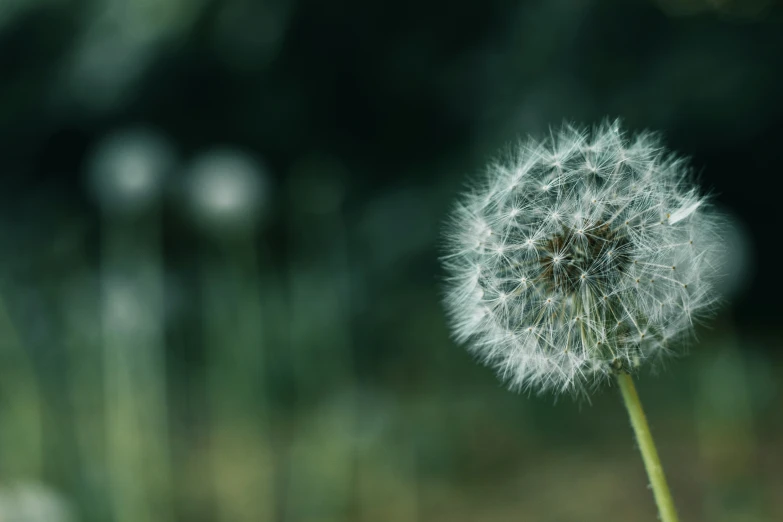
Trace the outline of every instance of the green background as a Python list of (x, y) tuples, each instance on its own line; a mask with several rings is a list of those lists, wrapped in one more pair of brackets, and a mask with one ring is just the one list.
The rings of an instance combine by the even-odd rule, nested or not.
[[(440, 230), (451, 203), (466, 181), (502, 148), (527, 135), (541, 136), (565, 120), (587, 125), (618, 116), (630, 131), (660, 130), (668, 147), (690, 157), (701, 186), (729, 216), (724, 304), (681, 358), (639, 376), (638, 385), (683, 522), (783, 521), (783, 406), (779, 268), (780, 148), (783, 141), (783, 10), (772, 0), (559, 0), (459, 2), (342, 2), (262, 0), (3, 0), (0, 4), (0, 470), (0, 521), (336, 521), (655, 521), (655, 506), (616, 387), (601, 389), (588, 401), (511, 393), (449, 338), (441, 298)], [(172, 159), (154, 202), (131, 211), (98, 202), (85, 181), (107, 136), (140, 126), (164, 140)], [(254, 217), (213, 226), (187, 210), (186, 187), (196, 158), (219, 147), (251, 156), (262, 188)]]

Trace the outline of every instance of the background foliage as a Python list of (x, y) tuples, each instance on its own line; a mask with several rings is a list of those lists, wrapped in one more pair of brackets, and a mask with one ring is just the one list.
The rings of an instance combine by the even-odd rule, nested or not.
[[(724, 307), (711, 328), (701, 330), (692, 354), (639, 384), (682, 517), (694, 521), (771, 521), (783, 519), (780, 301), (783, 285), (777, 271), (780, 144), (783, 140), (783, 10), (772, 0), (587, 0), (377, 3), (264, 0), (6, 0), (0, 4), (0, 249), (0, 520), (170, 521), (655, 520), (655, 509), (616, 389), (603, 390), (590, 405), (508, 393), (449, 338), (439, 300), (438, 234), (443, 217), (463, 182), (502, 147), (527, 134), (539, 135), (565, 119), (585, 123), (621, 116), (629, 130), (660, 129), (671, 148), (691, 157), (702, 182), (732, 218)], [(141, 128), (164, 141), (158, 171), (168, 174), (146, 202), (123, 212), (121, 188), (111, 205), (84, 180), (112, 169), (94, 159), (114, 132)], [(208, 207), (190, 208), (187, 189), (199, 160), (218, 148), (244, 160), (259, 181), (257, 196), (236, 219), (215, 218)]]

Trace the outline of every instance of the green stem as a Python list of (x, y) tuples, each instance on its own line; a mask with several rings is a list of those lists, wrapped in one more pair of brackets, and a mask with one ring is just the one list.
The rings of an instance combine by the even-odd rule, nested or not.
[(633, 381), (630, 375), (626, 373), (621, 373), (617, 377), (622, 396), (632, 424), (651, 485), (660, 515), (661, 522), (678, 522), (678, 517), (674, 504), (652, 436), (637, 392)]

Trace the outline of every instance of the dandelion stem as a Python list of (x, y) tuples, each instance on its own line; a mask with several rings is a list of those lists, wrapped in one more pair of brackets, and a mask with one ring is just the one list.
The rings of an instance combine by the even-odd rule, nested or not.
[(631, 376), (626, 373), (620, 373), (617, 377), (619, 387), (637, 439), (639, 447), (651, 485), (660, 516), (661, 522), (678, 522), (678, 518), (672, 497), (669, 489), (652, 435), (644, 413), (643, 408)]

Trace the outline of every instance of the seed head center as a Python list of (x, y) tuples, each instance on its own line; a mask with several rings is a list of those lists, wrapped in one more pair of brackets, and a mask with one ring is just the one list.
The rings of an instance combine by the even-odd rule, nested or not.
[(623, 253), (628, 242), (620, 232), (612, 228), (608, 224), (598, 223), (591, 227), (588, 234), (587, 227), (573, 228), (565, 227), (558, 233), (553, 235), (543, 243), (540, 261), (542, 270), (541, 279), (549, 291), (559, 291), (565, 293), (573, 292), (588, 280), (587, 274), (591, 274), (590, 281), (597, 283), (608, 282), (608, 278), (612, 277), (612, 270), (622, 272), (631, 260)]

